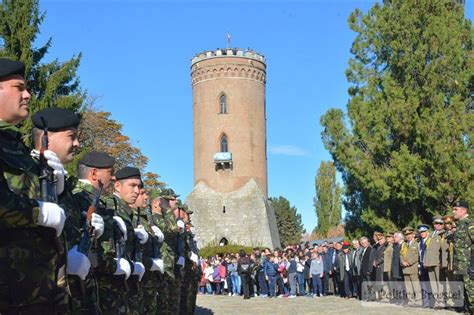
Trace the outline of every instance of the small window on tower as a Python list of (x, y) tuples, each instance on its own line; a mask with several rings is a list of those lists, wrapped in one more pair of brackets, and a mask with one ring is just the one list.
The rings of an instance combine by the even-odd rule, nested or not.
[(226, 95), (224, 94), (223, 93), (220, 97), (220, 114), (227, 114), (227, 104)]
[(228, 141), (226, 135), (223, 135), (221, 139), (220, 148), (220, 152), (228, 152)]

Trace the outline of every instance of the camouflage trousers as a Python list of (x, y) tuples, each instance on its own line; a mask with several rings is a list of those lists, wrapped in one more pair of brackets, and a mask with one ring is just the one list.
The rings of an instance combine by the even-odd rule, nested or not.
[(181, 286), (180, 310), (179, 314), (185, 315), (194, 313), (194, 309), (198, 287), (198, 283), (200, 276), (200, 272), (198, 276), (196, 271), (197, 267), (193, 267), (192, 261), (186, 261), (183, 278)]
[(128, 301), (129, 310), (128, 314), (132, 315), (136, 315), (145, 314), (143, 311), (143, 307), (142, 303), (143, 301), (143, 297), (142, 282), (138, 282), (138, 276), (132, 274), (127, 281), (129, 290), (126, 295), (127, 303)]
[(97, 274), (97, 280), (99, 288), (99, 306), (103, 314), (129, 314), (129, 307), (127, 298), (128, 286), (127, 282), (125, 280), (124, 276), (116, 276), (108, 274)]
[(167, 271), (163, 275), (163, 281), (161, 281), (158, 287), (158, 293), (157, 310), (156, 314), (173, 315), (179, 314), (180, 307), (179, 306), (180, 302), (181, 282), (181, 278), (172, 276)]
[(157, 272), (146, 272), (142, 281), (142, 295), (143, 293), (142, 302), (142, 306), (143, 314), (155, 314), (157, 310), (157, 303), (158, 287), (162, 278), (161, 274)]
[(474, 280), (470, 279), (471, 278), (467, 275), (463, 275), (462, 278), (464, 285), (465, 306), (465, 307), (469, 312), (470, 310), (470, 314), (474, 314)]
[(71, 298), (72, 314), (100, 314), (98, 303), (98, 288), (96, 278), (90, 273), (87, 278), (83, 282), (76, 276), (68, 276), (68, 281), (69, 289), (71, 294)]

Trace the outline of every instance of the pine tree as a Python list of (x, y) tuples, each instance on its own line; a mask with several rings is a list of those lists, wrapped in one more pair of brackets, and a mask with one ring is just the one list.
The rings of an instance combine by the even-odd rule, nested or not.
[(322, 138), (344, 180), (346, 196), (344, 205), (348, 213), (347, 228), (367, 230), (371, 228), (389, 229), (422, 222), (431, 222), (433, 214), (446, 212), (454, 201), (464, 198), (472, 203), (474, 199), (474, 166), (472, 162), (474, 119), (472, 97), (474, 90), (473, 43), (471, 23), (464, 17), (463, 6), (452, 0), (411, 1), (393, 0), (375, 4), (366, 15), (356, 9), (349, 18), (350, 28), (357, 34), (351, 49), (352, 55), (346, 75), (350, 83), (347, 116), (339, 109), (331, 109), (320, 119), (324, 129)]
[(314, 199), (314, 205), (318, 222), (317, 228), (315, 230), (322, 236), (326, 237), (330, 228), (333, 228), (340, 224), (342, 207), (341, 206), (341, 189), (339, 185), (336, 181), (336, 170), (334, 164), (335, 163), (322, 161), (318, 170), (315, 180), (316, 197)]
[(277, 225), (281, 242), (284, 247), (292, 244), (296, 244), (300, 243), (302, 235), (305, 231), (303, 227), (302, 222), (301, 215), (297, 213), (297, 209), (293, 206), (291, 206), (289, 201), (281, 196), (277, 198), (273, 197), (269, 198), (271, 206), (273, 207), (276, 217)]
[[(59, 107), (78, 111), (81, 107), (85, 98), (85, 94), (80, 88), (77, 73), (81, 57), (80, 53), (67, 61), (61, 62), (56, 59), (48, 63), (41, 62), (52, 45), (51, 37), (41, 47), (33, 47), (40, 30), (40, 26), (45, 18), (45, 13), (39, 13), (39, 0), (2, 0), (0, 4), (0, 42), (4, 45), (0, 49), (0, 56), (10, 58), (24, 62), (26, 67), (26, 78), (27, 87), (32, 96), (29, 106), (30, 115), (39, 110), (49, 107)], [(26, 120), (22, 127), (28, 141), (31, 128), (31, 120)]]

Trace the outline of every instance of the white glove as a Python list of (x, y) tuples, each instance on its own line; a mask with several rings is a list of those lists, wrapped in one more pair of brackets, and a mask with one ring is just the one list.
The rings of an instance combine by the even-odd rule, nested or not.
[(182, 267), (186, 266), (185, 265), (185, 260), (183, 256), (180, 256), (178, 259), (177, 263), (176, 264), (181, 266)]
[(66, 271), (68, 275), (77, 275), (80, 279), (84, 280), (88, 274), (91, 266), (91, 264), (87, 256), (77, 251), (77, 244), (68, 252), (67, 262), (67, 266)]
[(140, 244), (144, 244), (147, 242), (148, 238), (148, 234), (144, 228), (143, 226), (138, 226), (138, 227), (134, 229), (136, 237), (139, 239)]
[(103, 234), (104, 230), (104, 222), (103, 218), (99, 215), (93, 212), (91, 220), (91, 225), (94, 229), (95, 233), (95, 237), (98, 239)]
[(138, 275), (139, 279), (140, 282), (145, 272), (145, 268), (143, 264), (140, 262), (134, 262), (134, 268), (133, 275)]
[(118, 224), (119, 228), (121, 231), (123, 235), (125, 242), (127, 239), (127, 229), (125, 223), (121, 217), (117, 216), (113, 216), (113, 220)]
[[(131, 267), (129, 262), (125, 259), (121, 258), (117, 264), (117, 268), (115, 273), (113, 274), (116, 275), (125, 275), (125, 278), (128, 279), (131, 273)], [(115, 261), (118, 261), (116, 260), (118, 259), (114, 258)]]
[(152, 259), (152, 265), (150, 270), (153, 271), (159, 271), (160, 273), (164, 273), (164, 263), (162, 259)]
[(151, 230), (152, 229), (154, 234), (157, 238), (158, 242), (163, 242), (164, 239), (164, 235), (160, 229), (156, 226), (151, 226)]
[(37, 225), (53, 228), (56, 230), (56, 234), (57, 236), (61, 235), (64, 225), (66, 217), (64, 210), (55, 203), (38, 201), (40, 210)]
[(190, 258), (191, 261), (197, 264), (198, 262), (198, 256), (193, 252), (192, 251)]
[(194, 226), (191, 226), (190, 231), (193, 236), (197, 235), (196, 234), (196, 230)]
[(58, 195), (59, 195), (63, 192), (64, 188), (64, 184), (65, 178), (68, 174), (60, 160), (54, 152), (50, 150), (45, 150), (44, 152), (44, 156), (47, 161), (48, 166), (52, 168), (57, 180), (56, 185), (56, 190)]
[(177, 220), (177, 225), (180, 230), (180, 233), (184, 233), (185, 229), (185, 225), (184, 221), (180, 220)]

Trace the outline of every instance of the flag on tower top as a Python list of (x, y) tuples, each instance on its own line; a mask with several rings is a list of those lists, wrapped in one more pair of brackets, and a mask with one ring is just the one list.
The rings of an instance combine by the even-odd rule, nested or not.
[(230, 48), (230, 45), (231, 37), (229, 33), (226, 34), (227, 42), (227, 48)]

